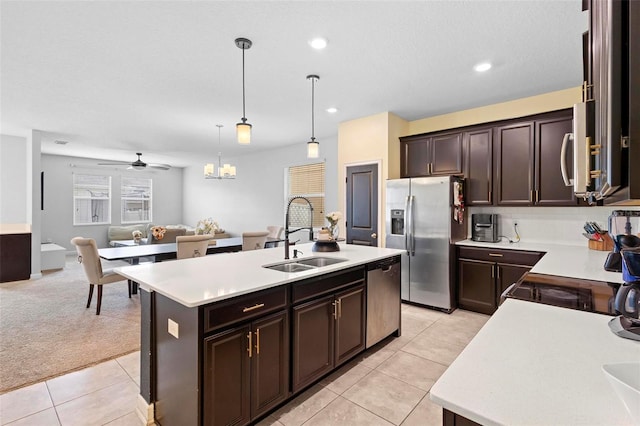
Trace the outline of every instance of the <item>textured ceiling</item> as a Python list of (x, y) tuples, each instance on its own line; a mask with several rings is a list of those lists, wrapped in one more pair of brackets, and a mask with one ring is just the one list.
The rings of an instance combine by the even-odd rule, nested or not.
[[(223, 124), (221, 149), (226, 157), (282, 145), (303, 144), (311, 137), (311, 85), (305, 75), (319, 74), (315, 92), (315, 134), (318, 141), (336, 136), (339, 122), (387, 111), (411, 120), (581, 85), (581, 33), (587, 29), (587, 15), (581, 11), (581, 1), (171, 1), (156, 2), (128, 1), (33, 2), (4, 0), (0, 3), (1, 35), (1, 133), (26, 137), (31, 128), (44, 131), (43, 152), (120, 160), (135, 160), (134, 152), (143, 151), (143, 160), (183, 166), (202, 163), (202, 156), (213, 157), (218, 151), (217, 124)], [(254, 47), (246, 51), (246, 117), (253, 126), (252, 144), (246, 147), (235, 143), (235, 124), (242, 116), (242, 51), (233, 44), (236, 37), (251, 38)], [(329, 44), (322, 52), (311, 49), (307, 41), (315, 36), (327, 37)], [(474, 63), (489, 60), (494, 68), (481, 75), (472, 70)], [(52, 144), (57, 138), (70, 141), (66, 146)], [(339, 109), (334, 115), (325, 111), (330, 105)]]

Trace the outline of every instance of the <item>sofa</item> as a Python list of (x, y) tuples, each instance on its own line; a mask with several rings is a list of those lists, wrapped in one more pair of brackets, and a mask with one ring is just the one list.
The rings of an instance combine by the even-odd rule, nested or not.
[(163, 226), (167, 229), (184, 229), (186, 230), (184, 235), (195, 235), (195, 228), (180, 224), (176, 225), (138, 224), (131, 225), (115, 225), (109, 226), (107, 238), (110, 246), (115, 246), (115, 241), (128, 240), (133, 240), (133, 231), (137, 230), (141, 232), (143, 241), (146, 242), (147, 238), (151, 235), (151, 229), (155, 226)]
[[(151, 229), (155, 226), (164, 226), (167, 230), (180, 229), (184, 229), (186, 230), (184, 235), (195, 235), (195, 228), (183, 224), (171, 225), (143, 224), (134, 224), (132, 225), (113, 225), (108, 227), (108, 236), (107, 238), (110, 246), (114, 246), (116, 241), (123, 240), (132, 240), (133, 238), (132, 232), (136, 230), (140, 231), (142, 235), (142, 242), (147, 243), (149, 237), (151, 237)], [(230, 238), (230, 234), (223, 232), (215, 232), (213, 239)], [(161, 240), (156, 242), (163, 242)]]

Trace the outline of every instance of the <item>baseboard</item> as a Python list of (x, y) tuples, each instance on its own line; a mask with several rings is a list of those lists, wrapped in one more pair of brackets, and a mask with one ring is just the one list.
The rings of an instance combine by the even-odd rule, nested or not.
[(42, 277), (42, 273), (33, 273), (35, 274), (30, 274), (30, 278), (29, 278), (30, 280), (35, 279), (43, 278)]
[(155, 424), (154, 413), (154, 404), (148, 404), (146, 400), (141, 396), (143, 395), (138, 394), (136, 406), (136, 413), (144, 425), (150, 426)]

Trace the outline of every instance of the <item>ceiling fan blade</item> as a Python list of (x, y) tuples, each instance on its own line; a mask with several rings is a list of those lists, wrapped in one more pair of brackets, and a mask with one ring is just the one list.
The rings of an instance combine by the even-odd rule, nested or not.
[(131, 163), (132, 162), (122, 161), (111, 161), (107, 162), (102, 162), (96, 163), (99, 165), (130, 165)]
[(148, 163), (147, 162), (147, 166), (151, 168), (159, 169), (164, 170), (168, 170), (172, 167), (170, 165), (166, 164)]

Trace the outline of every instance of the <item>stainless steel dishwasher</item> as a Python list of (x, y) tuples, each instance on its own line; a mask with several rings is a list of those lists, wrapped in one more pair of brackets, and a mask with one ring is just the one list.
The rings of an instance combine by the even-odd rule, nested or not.
[(367, 264), (367, 314), (366, 347), (368, 348), (395, 332), (398, 337), (401, 329), (400, 311), (401, 307), (400, 294), (401, 279), (400, 256), (385, 259)]

